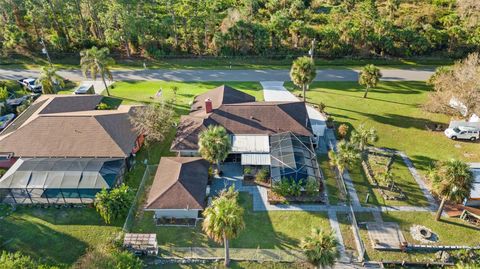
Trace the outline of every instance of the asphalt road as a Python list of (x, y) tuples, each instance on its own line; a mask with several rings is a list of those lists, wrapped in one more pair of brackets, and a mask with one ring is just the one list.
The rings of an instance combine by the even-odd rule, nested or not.
[[(122, 80), (155, 80), (178, 81), (290, 81), (289, 70), (159, 70), (155, 70), (116, 70), (112, 71), (113, 77), (115, 81)], [(433, 74), (433, 70), (419, 69), (382, 69), (383, 76), (382, 80), (389, 81), (422, 81), (426, 80)], [(322, 69), (317, 71), (316, 81), (358, 81), (358, 70), (350, 69)], [(37, 77), (39, 70), (33, 70), (0, 69), (0, 80), (5, 79), (19, 79), (25, 77)], [(60, 70), (58, 74), (69, 80), (78, 81), (85, 80), (80, 70)]]

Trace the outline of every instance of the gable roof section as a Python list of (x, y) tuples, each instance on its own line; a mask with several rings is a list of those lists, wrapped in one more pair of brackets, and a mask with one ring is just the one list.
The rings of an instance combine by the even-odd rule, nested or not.
[[(137, 107), (129, 106), (121, 106), (115, 110), (95, 110), (96, 106), (103, 96), (86, 95), (62, 97), (44, 95), (40, 97), (31, 107), (33, 112), (27, 114), (23, 113), (18, 119), (25, 115), (11, 131), (0, 133), (0, 152), (12, 152), (17, 157), (128, 157), (134, 147), (137, 136), (129, 119), (130, 115), (134, 112)], [(70, 111), (64, 111), (70, 106)], [(48, 111), (53, 113), (44, 113)]]
[(214, 89), (202, 94), (195, 97), (193, 103), (191, 107), (191, 111), (190, 115), (199, 116), (205, 115), (205, 99), (212, 99), (212, 105), (213, 109), (217, 109), (224, 104), (230, 104), (251, 102), (255, 102), (255, 97), (233, 88), (225, 85), (223, 85)]
[(163, 157), (160, 161), (154, 180), (147, 199), (146, 209), (196, 209), (200, 210), (205, 208), (206, 188), (208, 180), (208, 162), (201, 158), (191, 157)]
[[(127, 133), (127, 136), (123, 138), (120, 132), (116, 133), (112, 125), (119, 121), (117, 117), (128, 117), (124, 114), (120, 115), (108, 115), (101, 117), (100, 122), (97, 117), (89, 116), (79, 116), (75, 117), (61, 116), (45, 116), (37, 118), (10, 135), (0, 140), (0, 149), (4, 152), (13, 152), (15, 156), (20, 157), (124, 157), (128, 156), (133, 148), (136, 136), (131, 132), (126, 132), (126, 126), (120, 127), (122, 132)], [(108, 128), (103, 128), (104, 124)]]
[(311, 135), (311, 128), (306, 109), (304, 104), (300, 102), (283, 103), (269, 102), (255, 102), (253, 103), (248, 103), (225, 105), (214, 111), (205, 121), (205, 125), (220, 125), (227, 129), (227, 131), (233, 134), (267, 134), (282, 133), (288, 131), (292, 132), (298, 135), (307, 136)]
[(83, 111), (94, 110), (98, 104), (99, 104), (103, 97), (102, 95), (82, 95), (81, 100), (76, 96), (67, 95), (65, 96), (56, 96), (52, 98), (48, 105), (40, 111), (40, 114), (48, 114), (59, 113), (72, 112)]
[(203, 123), (204, 119), (203, 118), (188, 116), (181, 116), (179, 124), (177, 128), (177, 132), (171, 146), (171, 150), (175, 151), (188, 150), (194, 150), (198, 149), (198, 137), (201, 132), (207, 128)]

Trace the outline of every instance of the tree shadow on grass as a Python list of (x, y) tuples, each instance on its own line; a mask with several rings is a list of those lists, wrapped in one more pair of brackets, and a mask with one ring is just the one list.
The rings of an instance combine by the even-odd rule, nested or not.
[(384, 125), (389, 125), (401, 128), (413, 128), (426, 131), (426, 125), (430, 126), (442, 124), (439, 122), (433, 121), (429, 119), (401, 115), (388, 113), (381, 115), (374, 114), (358, 111), (337, 107), (331, 105), (331, 108), (354, 113), (361, 115), (379, 123), (386, 124)]
[(459, 226), (460, 227), (469, 229), (473, 230), (480, 231), (480, 227), (476, 227), (465, 223), (461, 223), (448, 220), (449, 219), (441, 218), (440, 221), (441, 222), (451, 225)]
[(88, 246), (86, 243), (72, 236), (56, 231), (45, 225), (19, 216), (15, 212), (12, 215), (0, 221), (0, 247), (9, 251), (19, 251), (36, 259), (40, 259), (42, 263), (47, 263), (53, 265), (72, 265), (80, 256), (84, 254)]

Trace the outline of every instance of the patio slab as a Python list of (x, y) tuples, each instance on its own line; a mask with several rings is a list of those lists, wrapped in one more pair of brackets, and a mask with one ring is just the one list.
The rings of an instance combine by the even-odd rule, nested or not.
[(366, 225), (370, 239), (373, 248), (379, 250), (400, 250), (402, 242), (405, 242), (405, 239), (402, 233), (398, 224), (394, 222), (367, 222)]

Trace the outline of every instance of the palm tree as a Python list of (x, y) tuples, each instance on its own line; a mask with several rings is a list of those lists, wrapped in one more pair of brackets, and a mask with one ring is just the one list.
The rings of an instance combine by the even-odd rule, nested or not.
[(46, 67), (43, 67), (40, 75), (36, 82), (42, 85), (42, 90), (43, 94), (56, 94), (59, 87), (61, 88), (65, 86), (65, 83), (63, 78), (56, 73), (57, 69), (53, 67), (48, 66), (44, 66)]
[(229, 252), (229, 240), (236, 237), (241, 230), (246, 226), (243, 219), (244, 211), (238, 202), (238, 192), (235, 192), (233, 186), (226, 191), (222, 191), (218, 197), (214, 199), (209, 207), (203, 212), (204, 218), (202, 229), (208, 236), (218, 243), (223, 243), (225, 250), (225, 266), (229, 266), (230, 259)]
[(376, 142), (378, 140), (378, 136), (377, 132), (373, 127), (369, 129), (367, 129), (365, 125), (361, 124), (358, 128), (357, 130), (352, 131), (351, 138), (352, 143), (356, 145), (360, 151), (364, 152), (369, 144), (372, 143)]
[(370, 88), (372, 88), (376, 87), (382, 75), (379, 68), (378, 68), (372, 64), (370, 64), (363, 67), (362, 71), (360, 71), (359, 78), (359, 84), (366, 87), (365, 92), (363, 97), (366, 98)]
[(221, 172), (220, 163), (226, 159), (231, 150), (231, 145), (230, 138), (225, 128), (221, 126), (215, 125), (211, 125), (205, 130), (200, 133), (198, 142), (200, 155), (205, 159), (211, 163), (216, 163), (219, 174)]
[(84, 50), (80, 53), (81, 57), (80, 63), (84, 76), (86, 77), (88, 73), (93, 80), (96, 80), (97, 74), (100, 74), (105, 86), (106, 91), (108, 96), (110, 96), (107, 84), (105, 79), (106, 77), (110, 80), (114, 79), (113, 78), (110, 70), (110, 66), (114, 64), (114, 59), (108, 56), (109, 54), (109, 50), (107, 47), (98, 49), (98, 48), (94, 46), (90, 49)]
[(343, 140), (337, 144), (337, 151), (332, 151), (334, 150), (329, 151), (328, 155), (330, 159), (330, 164), (337, 167), (339, 171), (341, 177), (343, 178), (343, 174), (345, 170), (349, 169), (349, 168), (360, 160), (360, 155), (358, 149), (353, 144)]
[(464, 199), (470, 196), (470, 192), (473, 186), (474, 177), (468, 165), (460, 160), (453, 160), (439, 162), (434, 169), (429, 174), (430, 180), (431, 178), (434, 193), (441, 197), (442, 199), (436, 215), (436, 221), (440, 220), (444, 207), (446, 201), (451, 201), (459, 203)]
[(322, 230), (318, 228), (313, 228), (311, 234), (311, 235), (304, 238), (301, 241), (300, 247), (302, 248), (307, 258), (313, 265), (322, 267), (330, 267), (334, 265), (335, 261), (340, 255), (337, 246), (338, 242), (333, 233), (326, 233)]
[(294, 59), (290, 72), (291, 79), (295, 85), (302, 88), (303, 94), (303, 101), (306, 102), (306, 92), (307, 88), (311, 82), (315, 79), (316, 75), (316, 71), (314, 61), (310, 58), (306, 56), (297, 58), (295, 61)]

